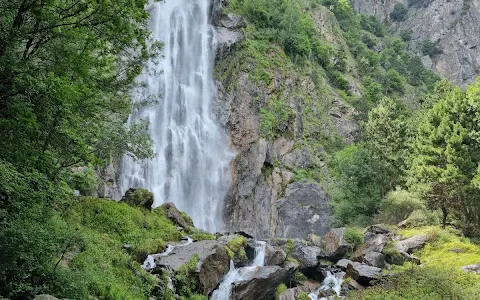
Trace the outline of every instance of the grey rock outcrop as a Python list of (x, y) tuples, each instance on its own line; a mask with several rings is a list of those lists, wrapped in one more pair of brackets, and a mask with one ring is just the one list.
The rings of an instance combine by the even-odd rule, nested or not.
[(242, 31), (242, 28), (246, 27), (246, 22), (242, 17), (234, 14), (225, 12), (228, 1), (224, 0), (214, 0), (212, 11), (212, 23), (215, 29), (216, 53), (216, 59), (218, 60), (232, 50), (236, 45), (244, 40), (244, 35)]
[(280, 199), (276, 204), (278, 215), (276, 232), (276, 236), (288, 238), (304, 238), (312, 233), (320, 235), (326, 234), (330, 228), (330, 219), (331, 211), (329, 205), (329, 200), (325, 195), (321, 188), (317, 184), (305, 181), (294, 183), (288, 186), (284, 198)]
[(424, 235), (417, 235), (407, 239), (397, 242), (395, 246), (398, 251), (400, 252), (404, 252), (410, 254), (414, 253), (413, 252), (413, 251), (422, 249), (425, 245), (428, 240), (428, 236)]
[(381, 274), (381, 269), (376, 267), (369, 266), (361, 263), (355, 262), (353, 262), (348, 264), (347, 269), (347, 276), (349, 276), (359, 283), (360, 284), (366, 286), (370, 285), (370, 282), (374, 279), (378, 278)]
[(323, 257), (328, 259), (332, 261), (336, 261), (344, 257), (346, 252), (351, 249), (351, 246), (345, 241), (344, 236), (346, 228), (333, 228), (324, 236), (322, 241)]
[(286, 252), (282, 249), (277, 248), (270, 246), (272, 245), (267, 244), (266, 246), (265, 257), (265, 265), (282, 265), (284, 262), (286, 258)]
[(164, 269), (173, 272), (178, 271), (181, 266), (187, 263), (193, 258), (196, 253), (200, 257), (196, 266), (195, 275), (196, 279), (203, 294), (208, 295), (219, 283), (223, 275), (225, 275), (229, 270), (229, 263), (230, 259), (223, 245), (216, 241), (208, 240), (196, 242), (184, 247), (176, 247), (175, 249), (170, 255), (156, 258), (155, 261), (156, 266), (153, 273), (161, 273)]
[(461, 267), (462, 270), (466, 272), (469, 272), (474, 273), (478, 275), (480, 275), (480, 264), (471, 264), (473, 265), (468, 265)]
[(293, 250), (291, 254), (291, 257), (295, 259), (299, 263), (298, 268), (300, 269), (309, 268), (313, 268), (317, 266), (318, 264), (318, 257), (322, 254), (322, 250), (319, 247), (313, 246), (296, 245)]
[(180, 212), (173, 203), (169, 202), (164, 204), (160, 206), (160, 208), (165, 210), (165, 213), (166, 217), (176, 224), (184, 228), (189, 228), (189, 226), (194, 226), (193, 222), (189, 216)]
[(314, 281), (301, 281), (296, 287), (292, 288), (290, 288), (286, 290), (280, 294), (278, 300), (294, 300), (298, 299), (299, 295), (303, 292), (308, 294), (315, 290), (319, 285), (319, 283)]
[[(435, 71), (459, 85), (465, 86), (472, 82), (480, 73), (480, 0), (463, 1), (435, 0), (426, 1), (424, 5), (408, 5), (409, 1), (405, 0), (354, 0), (354, 6), (358, 12), (375, 15), (390, 27), (391, 31), (398, 33), (405, 31), (411, 33), (411, 38), (408, 42), (409, 49), (420, 56), (425, 66)], [(408, 7), (408, 12), (404, 21), (400, 22), (393, 22), (389, 17), (396, 3), (401, 3)], [(422, 43), (427, 40), (438, 43), (441, 53), (432, 57), (422, 53)]]
[(287, 281), (289, 270), (278, 266), (267, 266), (263, 267), (258, 267), (256, 271), (250, 275), (250, 277), (233, 284), (233, 300), (256, 299), (273, 299), (276, 288), (278, 285)]
[(120, 202), (124, 202), (130, 205), (140, 207), (147, 209), (151, 209), (152, 206), (154, 202), (154, 194), (145, 189), (139, 188), (129, 188), (131, 189), (127, 190), (125, 194), (120, 201)]

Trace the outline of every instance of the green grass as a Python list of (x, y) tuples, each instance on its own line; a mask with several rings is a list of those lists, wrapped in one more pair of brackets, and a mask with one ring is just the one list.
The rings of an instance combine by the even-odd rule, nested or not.
[(279, 299), (279, 297), (283, 292), (287, 290), (287, 286), (283, 283), (282, 283), (278, 286), (277, 287), (275, 293), (275, 299)]
[[(412, 299), (416, 300), (429, 299), (435, 300), (452, 299), (468, 299), (477, 300), (480, 293), (480, 276), (462, 271), (460, 267), (480, 262), (480, 246), (467, 238), (462, 237), (457, 231), (449, 228), (445, 229), (435, 226), (429, 226), (420, 228), (401, 230), (396, 232), (406, 238), (421, 234), (426, 234), (429, 238), (425, 248), (414, 253), (421, 261), (422, 265), (418, 266), (407, 263), (402, 266), (396, 266), (392, 268), (392, 277), (361, 293), (354, 293), (349, 299), (381, 300), (400, 299)], [(383, 252), (388, 255), (392, 247), (388, 245)]]
[[(76, 250), (71, 252), (71, 260), (60, 263), (55, 272), (55, 295), (72, 299), (85, 299), (91, 296), (101, 299), (143, 299), (150, 295), (151, 291), (157, 280), (141, 268), (140, 264), (147, 254), (158, 253), (164, 249), (168, 241), (178, 241), (181, 237), (174, 224), (166, 218), (162, 210), (148, 211), (110, 200), (87, 198), (74, 203), (70, 212), (62, 218), (70, 228), (75, 228), (72, 238), (72, 243), (69, 248)], [(122, 247), (125, 243), (131, 245), (130, 249), (125, 251)]]

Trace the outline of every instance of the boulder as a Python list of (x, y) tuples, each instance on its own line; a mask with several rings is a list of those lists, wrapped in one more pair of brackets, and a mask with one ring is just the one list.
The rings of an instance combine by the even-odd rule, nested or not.
[(367, 263), (368, 265), (381, 268), (385, 266), (385, 256), (381, 253), (386, 245), (388, 239), (385, 234), (379, 234), (369, 233), (372, 235), (352, 256), (352, 261)]
[(166, 217), (176, 224), (184, 228), (189, 228), (190, 226), (194, 226), (193, 222), (189, 216), (184, 213), (180, 212), (173, 203), (169, 202), (164, 204), (159, 207), (162, 209), (164, 209)]
[(127, 190), (125, 194), (120, 201), (120, 202), (124, 202), (128, 204), (133, 206), (140, 207), (150, 210), (154, 202), (154, 194), (145, 189), (137, 188), (129, 188), (131, 189)]
[(286, 258), (286, 252), (283, 250), (272, 246), (267, 244), (266, 246), (265, 255), (265, 265), (282, 265), (284, 262)]
[(348, 266), (349, 263), (352, 263), (352, 261), (347, 259), (340, 259), (335, 265), (335, 266), (340, 268), (344, 270), (346, 270)]
[(33, 300), (59, 300), (59, 299), (53, 296), (45, 294), (43, 294), (35, 296)]
[(347, 276), (349, 276), (360, 284), (366, 286), (370, 285), (370, 282), (374, 279), (378, 278), (381, 274), (381, 269), (376, 267), (368, 266), (368, 265), (356, 262), (348, 263), (347, 270)]
[(323, 235), (329, 231), (330, 227), (331, 211), (328, 198), (318, 184), (306, 181), (300, 181), (288, 185), (285, 194), (284, 198), (278, 200), (275, 204), (278, 215), (278, 223), (275, 233), (277, 237), (288, 238), (295, 238), (306, 239), (308, 235), (313, 233), (319, 235)]
[(195, 271), (195, 276), (198, 283), (200, 291), (205, 295), (208, 295), (219, 283), (223, 275), (224, 275), (229, 271), (230, 265), (229, 263), (230, 259), (223, 245), (216, 241), (208, 240), (196, 242), (184, 247), (176, 247), (170, 255), (166, 256), (160, 256), (155, 258), (156, 267), (154, 268), (153, 273), (160, 273), (165, 269), (170, 271), (177, 272), (181, 266), (187, 263), (193, 258), (196, 253), (199, 257)]
[(255, 271), (250, 273), (246, 278), (233, 284), (233, 300), (258, 299), (273, 299), (276, 288), (278, 285), (287, 281), (289, 274), (289, 270), (276, 266), (266, 266), (264, 267), (257, 267)]
[(351, 249), (351, 246), (345, 241), (344, 236), (345, 232), (345, 228), (334, 228), (329, 231), (324, 237), (322, 241), (322, 248), (324, 252), (321, 256), (332, 261), (336, 261), (344, 257), (346, 252)]
[(473, 265), (468, 265), (461, 267), (462, 270), (466, 272), (470, 272), (474, 273), (478, 275), (480, 275), (480, 264), (471, 264)]
[(369, 265), (374, 267), (383, 268), (386, 266), (385, 261), (385, 257), (382, 253), (376, 252), (367, 252), (363, 258), (363, 261)]
[(307, 280), (299, 283), (296, 287), (292, 288), (290, 288), (286, 290), (280, 294), (278, 300), (294, 300), (298, 299), (300, 293), (304, 292), (305, 293), (309, 294), (321, 285), (321, 283), (313, 281)]
[(341, 290), (341, 294), (348, 294), (349, 291), (363, 290), (365, 288), (356, 281), (352, 279), (350, 279), (342, 284)]
[(380, 224), (375, 224), (377, 225), (371, 225), (366, 231), (366, 232), (370, 232), (374, 234), (381, 234), (388, 235), (390, 234), (390, 230), (387, 229), (384, 225)]
[(301, 269), (308, 268), (313, 268), (317, 266), (318, 264), (318, 257), (322, 255), (322, 251), (323, 250), (318, 247), (314, 246), (305, 246), (300, 244), (295, 246), (291, 254), (290, 255), (291, 257), (298, 261), (299, 265), (297, 266)]
[(216, 59), (218, 60), (231, 51), (236, 45), (244, 40), (244, 35), (242, 31), (242, 28), (246, 27), (246, 23), (242, 16), (231, 13), (227, 13), (226, 9), (228, 5), (228, 1), (222, 0), (213, 0), (212, 17), (212, 23), (215, 29), (216, 47)]
[(424, 235), (417, 235), (410, 238), (397, 242), (395, 246), (398, 251), (400, 252), (404, 252), (410, 254), (414, 253), (413, 252), (413, 251), (422, 249), (425, 245), (428, 240), (428, 236)]

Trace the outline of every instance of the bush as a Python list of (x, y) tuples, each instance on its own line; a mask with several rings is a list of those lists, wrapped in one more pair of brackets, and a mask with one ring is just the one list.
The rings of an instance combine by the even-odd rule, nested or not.
[(406, 17), (408, 11), (406, 7), (401, 3), (397, 3), (394, 7), (393, 11), (390, 14), (391, 19), (395, 21), (403, 21), (407, 18)]
[(395, 224), (408, 218), (412, 212), (416, 210), (425, 208), (423, 202), (414, 194), (404, 190), (390, 191), (380, 205), (380, 210), (376, 218), (376, 222), (380, 223), (391, 224)]
[(345, 231), (344, 238), (353, 248), (353, 252), (354, 251), (360, 246), (364, 243), (364, 235), (363, 230), (359, 228), (347, 227)]
[(420, 208), (422, 209), (417, 209), (412, 212), (409, 216), (407, 220), (407, 225), (410, 227), (418, 227), (434, 225), (438, 225), (440, 221), (439, 215), (435, 213), (430, 211), (425, 208)]
[(334, 70), (336, 71), (332, 71), (328, 72), (329, 78), (331, 83), (336, 87), (342, 90), (347, 91), (350, 89), (350, 84), (348, 80), (346, 79), (345, 78), (341, 72)]
[(422, 42), (421, 49), (423, 55), (427, 55), (433, 58), (434, 57), (437, 55), (442, 54), (443, 52), (440, 46), (438, 41), (436, 42), (434, 42), (430, 40), (425, 40)]

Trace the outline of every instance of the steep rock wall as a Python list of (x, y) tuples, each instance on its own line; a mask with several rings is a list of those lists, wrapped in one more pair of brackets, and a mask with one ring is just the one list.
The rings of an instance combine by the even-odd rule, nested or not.
[[(216, 113), (230, 136), (231, 147), (237, 154), (232, 164), (233, 183), (226, 200), (227, 204), (226, 222), (228, 229), (245, 231), (259, 238), (272, 237), (305, 238), (311, 233), (322, 235), (329, 231), (331, 211), (328, 204), (329, 200), (323, 191), (328, 181), (328, 172), (325, 166), (325, 151), (322, 140), (336, 139), (351, 142), (357, 128), (353, 121), (354, 111), (343, 104), (340, 98), (328, 84), (322, 74), (316, 74), (316, 70), (297, 70), (277, 45), (267, 45), (268, 49), (262, 52), (254, 42), (239, 38), (234, 41), (230, 37), (238, 36), (246, 29), (237, 27), (242, 21), (231, 24), (228, 20), (240, 20), (235, 16), (225, 12), (226, 1), (215, 0), (213, 10), (213, 21), (217, 28), (217, 50), (216, 74), (218, 91)], [(334, 37), (335, 33), (328, 30), (337, 26), (328, 23), (331, 16), (327, 9), (321, 8), (316, 17), (319, 30), (325, 36)]]
[[(411, 32), (411, 38), (408, 42), (410, 50), (421, 57), (425, 66), (456, 83), (464, 87), (473, 81), (480, 73), (480, 0), (428, 0), (418, 1), (396, 0), (354, 0), (355, 9), (361, 13), (375, 15), (390, 27), (391, 31), (397, 34), (404, 32)], [(402, 3), (409, 9), (404, 21), (393, 22), (389, 16), (397, 3)], [(442, 53), (434, 56), (424, 55), (422, 51), (422, 43), (427, 40), (438, 43)]]

